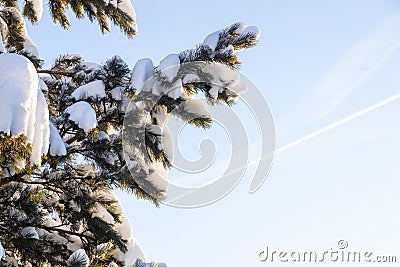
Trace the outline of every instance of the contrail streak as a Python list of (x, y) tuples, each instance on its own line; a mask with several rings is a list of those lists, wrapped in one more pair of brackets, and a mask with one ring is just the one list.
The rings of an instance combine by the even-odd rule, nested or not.
[(335, 128), (345, 123), (355, 119), (365, 114), (383, 106), (392, 102), (400, 98), (400, 93), (398, 93), (394, 95), (371, 106), (355, 113), (354, 114), (342, 119), (323, 128), (303, 137), (295, 141), (275, 150), (275, 154), (279, 153), (297, 145), (298, 145), (310, 139), (319, 135)]
[[(241, 171), (249, 166), (251, 166), (259, 163), (261, 159), (267, 158), (291, 148), (296, 146), (337, 127), (338, 127), (361, 116), (377, 109), (396, 100), (400, 98), (400, 93), (398, 93), (381, 101), (371, 106), (357, 112), (351, 115), (329, 125), (323, 128), (305, 136), (297, 140), (275, 150), (274, 153), (270, 153), (250, 162), (246, 166), (242, 166), (227, 173), (224, 175), (231, 175), (237, 172)], [(177, 200), (188, 195), (192, 194), (196, 189), (196, 187), (180, 195), (176, 196), (167, 202), (172, 203)], [(265, 176), (264, 180), (267, 178)]]

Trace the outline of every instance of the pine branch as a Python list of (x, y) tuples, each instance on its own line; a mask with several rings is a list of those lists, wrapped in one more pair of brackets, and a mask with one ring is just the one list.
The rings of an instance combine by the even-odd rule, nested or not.
[(21, 174), (17, 174), (12, 176), (1, 178), (0, 179), (0, 187), (1, 187), (12, 182), (23, 182), (22, 177), (23, 177), (27, 174), (25, 173), (19, 173)]
[(50, 231), (55, 231), (60, 233), (65, 234), (76, 236), (82, 239), (83, 238), (84, 238), (91, 241), (95, 242), (97, 241), (96, 238), (92, 237), (93, 236), (86, 235), (82, 233), (79, 233), (63, 229), (56, 228), (61, 226), (48, 227), (48, 226), (41, 225), (37, 227), (39, 227), (45, 230)]
[(57, 70), (44, 70), (41, 69), (37, 70), (37, 73), (41, 73), (54, 75), (58, 75), (72, 77), (76, 74), (76, 72), (72, 72)]

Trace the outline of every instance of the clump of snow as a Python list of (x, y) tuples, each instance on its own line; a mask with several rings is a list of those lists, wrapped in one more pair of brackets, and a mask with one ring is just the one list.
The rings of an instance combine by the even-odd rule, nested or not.
[(218, 85), (213, 84), (212, 83), (211, 88), (208, 92), (211, 99), (215, 101), (217, 100), (219, 92), (223, 91), (223, 87), (222, 87)]
[(22, 26), (21, 30), (20, 31), (21, 36), (23, 39), (23, 47), (22, 51), (27, 53), (29, 55), (34, 57), (39, 58), (39, 54), (38, 50), (36, 46), (27, 33), (25, 21), (18, 9), (14, 7), (6, 7), (1, 11), (3, 11), (3, 15), (4, 15), (9, 19), (11, 19), (19, 22)]
[(182, 80), (182, 82), (183, 84), (195, 82), (199, 82), (200, 80), (199, 76), (195, 74), (191, 73), (187, 74), (186, 74)]
[(136, 13), (134, 9), (130, 0), (123, 0), (121, 1), (117, 1), (116, 0), (118, 9), (119, 9), (124, 12), (131, 17), (131, 19), (135, 20), (136, 18)]
[(167, 108), (163, 106), (156, 106), (152, 112), (151, 116), (151, 120), (156, 122), (154, 123), (162, 127), (165, 125), (167, 118), (168, 120), (169, 113), (167, 112)]
[(192, 99), (184, 102), (183, 101), (184, 108), (186, 111), (187, 112), (193, 114), (194, 118), (204, 117), (211, 118), (211, 114), (207, 109), (204, 103), (199, 99)]
[(160, 96), (165, 90), (165, 89), (159, 80), (152, 78), (147, 82), (145, 87), (146, 87), (144, 91), (149, 92), (156, 96)]
[(60, 135), (58, 130), (52, 122), (50, 122), (50, 145), (49, 154), (52, 156), (63, 156), (67, 154), (65, 144), (62, 139)]
[(40, 78), (39, 79), (39, 86), (40, 90), (42, 90), (44, 92), (48, 92), (48, 88), (45, 82)]
[(117, 260), (121, 261), (124, 261), (126, 265), (133, 264), (138, 259), (146, 260), (144, 253), (142, 249), (136, 240), (132, 235), (132, 231), (130, 222), (129, 221), (125, 216), (122, 223), (117, 223), (114, 227), (118, 232), (121, 235), (122, 239), (127, 240), (128, 252), (124, 253), (119, 250), (114, 251), (114, 256)]
[(76, 100), (83, 100), (91, 98), (96, 99), (101, 99), (106, 97), (104, 81), (100, 80), (96, 80), (81, 86), (74, 90), (74, 92), (70, 96)]
[[(172, 162), (173, 158), (173, 141), (169, 130), (166, 123), (169, 117), (169, 113), (167, 112), (166, 108), (162, 106), (158, 106), (152, 111), (151, 116), (151, 120), (154, 124), (147, 125), (146, 128), (147, 131), (157, 136), (157, 140), (153, 141), (157, 144), (159, 150), (163, 149), (166, 154), (167, 158)], [(143, 161), (142, 164), (139, 164), (145, 172), (152, 175), (152, 178), (149, 179), (151, 180), (147, 180), (148, 176), (145, 181), (140, 181), (141, 185), (146, 186), (151, 189), (155, 188), (154, 187), (154, 181), (157, 187), (157, 173), (162, 175), (158, 177), (164, 180), (160, 182), (162, 190), (161, 194), (163, 194), (166, 189), (164, 182), (167, 178), (166, 176), (166, 172), (161, 171), (160, 173), (154, 172), (153, 174), (154, 168), (150, 165), (151, 166), (144, 165)]]
[(118, 7), (118, 4), (117, 6), (118, 2), (117, 0), (110, 0), (109, 3), (110, 4), (116, 8)]
[(133, 265), (138, 259), (142, 260), (146, 260), (144, 253), (141, 247), (134, 237), (132, 237), (128, 239), (127, 246), (127, 252), (123, 254), (120, 250), (116, 250), (113, 256), (119, 261), (124, 261), (126, 265)]
[(70, 115), (69, 118), (71, 120), (77, 124), (79, 128), (83, 129), (86, 133), (92, 129), (96, 128), (98, 123), (97, 124), (96, 114), (94, 110), (90, 105), (90, 104), (84, 101), (80, 101), (80, 102), (75, 103), (69, 107), (65, 110), (65, 113)]
[(180, 98), (184, 94), (184, 90), (181, 79), (176, 79), (173, 83), (169, 84), (164, 84), (161, 82), (157, 80), (154, 83), (151, 90), (152, 94), (156, 96), (164, 95), (164, 94), (169, 96), (171, 98), (176, 99)]
[(15, 136), (22, 134), (28, 135), (28, 128), (29, 124), (34, 125), (29, 120), (31, 107), (37, 95), (38, 80), (36, 71), (32, 63), (24, 57), (14, 54), (0, 54), (0, 96), (4, 104), (0, 105), (0, 112), (1, 116), (0, 123), (0, 131)]
[(214, 51), (216, 48), (218, 44), (219, 39), (221, 31), (219, 30), (210, 34), (204, 39), (203, 44), (204, 46), (208, 46), (210, 49)]
[(86, 267), (89, 266), (89, 258), (84, 249), (79, 249), (70, 255), (70, 256), (68, 260), (66, 260), (67, 267), (68, 266), (75, 266), (78, 261), (81, 264), (78, 266), (82, 267)]
[(247, 27), (243, 30), (241, 34), (244, 35), (251, 33), (255, 35), (257, 40), (259, 39), (260, 35), (260, 29), (256, 26), (249, 26)]
[[(69, 236), (68, 239), (59, 235), (58, 233), (54, 232), (50, 232), (46, 230), (39, 228), (37, 230), (39, 238), (42, 239), (52, 240), (59, 244), (67, 244), (67, 249), (70, 250), (74, 251), (82, 247), (82, 243), (79, 237), (75, 236)], [(50, 227), (54, 227), (63, 230), (70, 230), (67, 226), (62, 224), (62, 223), (57, 216), (53, 218), (49, 216), (46, 216), (43, 221), (43, 225)]]
[(83, 164), (75, 165), (75, 169), (78, 173), (79, 176), (84, 177), (90, 177), (92, 178), (97, 176), (99, 171), (95, 164), (91, 163), (85, 163)]
[(216, 100), (219, 93), (221, 93), (225, 90), (234, 88), (239, 89), (238, 85), (240, 84), (240, 76), (239, 72), (228, 67), (222, 64), (216, 63), (210, 63), (204, 67), (203, 71), (212, 75), (213, 79), (211, 84), (211, 88), (208, 92), (211, 99)]
[(4, 247), (2, 245), (0, 241), (0, 260), (1, 260), (6, 256)]
[(109, 91), (111, 95), (112, 98), (116, 100), (121, 101), (124, 99), (124, 88), (122, 87), (117, 87)]
[(233, 32), (236, 34), (240, 34), (238, 35), (242, 34), (242, 33), (247, 26), (247, 24), (243, 22), (237, 22), (239, 23), (234, 23), (238, 25), (238, 28)]
[[(154, 68), (152, 60), (148, 58), (144, 58), (139, 60), (138, 60), (134, 67), (132, 71), (130, 84), (132, 88), (134, 88), (139, 91), (138, 92), (146, 88), (142, 88), (144, 85), (147, 89), (147, 84), (144, 83), (148, 80), (148, 79), (154, 75)], [(146, 91), (148, 90), (143, 90)]]
[(127, 244), (128, 248), (127, 254), (126, 252), (124, 259), (125, 263), (132, 264), (138, 259), (142, 259), (145, 260), (146, 258), (144, 254), (143, 250), (140, 245), (136, 240), (134, 237), (131, 237)]
[(157, 68), (157, 71), (160, 72), (161, 76), (165, 77), (171, 83), (176, 76), (179, 70), (180, 66), (180, 59), (178, 55), (176, 54), (169, 54), (171, 55), (167, 55), (164, 59), (163, 58)]
[(40, 83), (34, 66), (28, 59), (22, 56), (14, 54), (0, 54), (0, 96), (4, 104), (0, 106), (0, 131), (12, 136), (16, 136), (23, 134), (27, 136), (27, 141), (32, 144), (32, 151), (30, 159), (32, 164), (40, 164), (41, 156), (47, 153), (49, 145), (49, 137), (50, 133), (49, 126), (49, 113), (44, 95), (40, 89)]
[(161, 142), (162, 148), (166, 155), (167, 159), (171, 162), (173, 162), (174, 156), (174, 148), (172, 135), (167, 125), (165, 125), (163, 129), (162, 141)]
[(121, 235), (122, 239), (127, 240), (128, 240), (131, 238), (132, 234), (132, 230), (131, 225), (129, 221), (126, 217), (123, 217), (121, 223), (117, 223), (114, 227), (117, 232)]
[(184, 89), (182, 85), (182, 81), (183, 80), (179, 79), (177, 80), (176, 80), (169, 90), (168, 92), (168, 96), (174, 99), (176, 99), (181, 98), (184, 91)]
[(109, 135), (105, 132), (104, 131), (100, 131), (98, 135), (97, 140), (107, 140), (109, 139)]
[(113, 216), (102, 206), (98, 204), (94, 209), (92, 212), (92, 218), (96, 218), (95, 217), (99, 218), (107, 223), (113, 225), (115, 221)]
[(229, 87), (238, 84), (240, 81), (240, 74), (238, 71), (228, 67), (226, 65), (218, 63), (209, 63), (203, 68), (203, 72), (208, 73), (213, 76), (213, 78), (212, 82), (217, 85), (219, 85), (225, 87)]
[(229, 44), (231, 45), (228, 45), (228, 46), (224, 48), (219, 50), (218, 52), (221, 53), (226, 53), (230, 54), (234, 53), (234, 49), (233, 45)]
[[(125, 262), (125, 266), (132, 265), (136, 262), (137, 259), (146, 260), (146, 258), (142, 249), (138, 242), (136, 240), (132, 233), (132, 228), (130, 223), (128, 219), (124, 216), (122, 216), (122, 222), (114, 224), (114, 229), (118, 232), (122, 239), (127, 240), (127, 251), (128, 252), (124, 253), (117, 248), (113, 253), (113, 255), (117, 260)], [(124, 213), (121, 205), (113, 193), (108, 191), (105, 191), (100, 194), (103, 198), (113, 201), (117, 200), (116, 205), (116, 213), (120, 214)]]
[(136, 13), (134, 9), (130, 0), (123, 0), (119, 1), (114, 1), (117, 2), (117, 8), (119, 9), (128, 15), (131, 19), (130, 26), (132, 31), (133, 31), (137, 34), (138, 31), (136, 21)]
[(36, 58), (39, 58), (39, 53), (37, 48), (35, 44), (30, 38), (27, 34), (25, 37), (24, 47), (23, 51), (27, 53), (29, 55)]
[(107, 163), (111, 165), (115, 165), (115, 164), (119, 159), (117, 155), (111, 151), (112, 152), (103, 153), (105, 154), (101, 155), (103, 159), (104, 158), (105, 159)]
[(110, 191), (102, 191), (98, 192), (101, 197), (109, 201), (114, 201), (113, 205), (115, 210), (115, 213), (118, 214), (123, 214), (123, 209), (121, 204), (114, 194)]
[(30, 162), (34, 164), (40, 164), (41, 160), (41, 156), (47, 154), (49, 147), (50, 130), (49, 127), (49, 112), (47, 106), (46, 100), (41, 90), (38, 90), (37, 102), (36, 109), (36, 116), (34, 126), (34, 138), (32, 142), (32, 151), (30, 157)]
[(35, 228), (36, 227), (26, 227), (21, 230), (21, 235), (26, 238), (34, 239), (39, 240), (39, 236)]
[(96, 63), (90, 62), (81, 62), (80, 65), (80, 67), (86, 70), (92, 71), (99, 68), (100, 67), (102, 66)]
[(203, 67), (203, 72), (211, 75), (212, 77), (211, 88), (208, 92), (210, 98), (215, 101), (220, 93), (224, 92), (226, 90), (230, 91), (230, 93), (234, 93), (238, 94), (243, 93), (247, 90), (247, 84), (240, 84), (240, 73), (236, 70), (230, 68), (222, 64), (218, 63), (210, 63)]
[(33, 8), (33, 10), (38, 20), (37, 22), (39, 22), (41, 20), (43, 12), (43, 1), (41, 0), (27, 0), (27, 3), (31, 3)]

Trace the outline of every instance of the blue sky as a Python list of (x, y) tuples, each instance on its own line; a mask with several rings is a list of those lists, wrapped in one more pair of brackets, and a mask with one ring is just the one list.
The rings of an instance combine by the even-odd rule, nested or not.
[[(343, 1), (250, 1), (235, 2), (225, 1), (204, 1), (184, 4), (180, 1), (134, 1), (140, 35), (130, 41), (115, 28), (110, 34), (102, 36), (97, 26), (86, 21), (73, 21), (69, 31), (63, 31), (59, 26), (53, 25), (46, 13), (39, 26), (29, 27), (29, 31), (47, 65), (61, 53), (80, 53), (89, 61), (99, 62), (118, 54), (131, 66), (141, 57), (150, 57), (156, 63), (169, 53), (179, 52), (200, 43), (207, 34), (237, 21), (259, 26), (261, 30), (259, 45), (240, 54), (243, 64), (241, 71), (256, 83), (267, 100), (274, 115), (278, 148), (400, 92), (400, 1), (378, 0)], [(134, 232), (149, 259), (166, 261), (173, 267), (228, 266), (309, 266), (296, 263), (263, 263), (258, 260), (258, 254), (267, 244), (277, 249), (298, 250), (326, 250), (335, 247), (338, 240), (345, 239), (354, 250), (372, 250), (378, 254), (393, 254), (399, 256), (400, 238), (398, 207), (400, 132), (399, 99), (382, 107), (278, 154), (266, 183), (255, 194), (249, 195), (248, 190), (254, 168), (250, 168), (237, 188), (225, 198), (213, 205), (197, 209), (179, 209), (163, 206), (158, 209), (148, 203), (121, 195), (125, 209), (132, 223)], [(190, 155), (197, 153), (197, 147), (183, 137), (182, 144)], [(203, 136), (222, 138), (217, 128)], [(254, 152), (253, 158), (257, 157), (258, 142), (251, 141)]]

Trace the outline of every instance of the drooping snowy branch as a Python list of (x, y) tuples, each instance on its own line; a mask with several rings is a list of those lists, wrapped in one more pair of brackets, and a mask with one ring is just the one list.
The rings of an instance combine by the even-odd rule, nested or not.
[(3, 36), (6, 40), (6, 48), (15, 48), (17, 52), (21, 52), (34, 59), (39, 59), (39, 53), (37, 48), (35, 44), (29, 36), (26, 29), (25, 21), (18, 9), (15, 7), (4, 7), (0, 12), (0, 18), (4, 21), (7, 26), (3, 32)]
[[(111, 190), (120, 188), (157, 204), (166, 196), (168, 189), (168, 170), (172, 166), (174, 150), (171, 133), (168, 128), (168, 120), (173, 116), (198, 127), (209, 128), (212, 122), (212, 115), (207, 109), (206, 104), (225, 103), (230, 104), (248, 88), (241, 82), (237, 70), (239, 63), (237, 52), (256, 44), (259, 37), (258, 28), (237, 23), (211, 34), (195, 48), (176, 54), (167, 55), (156, 67), (151, 59), (140, 59), (131, 71), (119, 56), (112, 57), (103, 64), (84, 62), (82, 55), (65, 55), (58, 58), (49, 70), (37, 70), (27, 58), (11, 53), (18, 52), (31, 60), (36, 54), (30, 43), (24, 27), (13, 33), (13, 26), (24, 26), (14, 9), (0, 7), (1, 21), (6, 33), (7, 54), (0, 54), (0, 95), (8, 105), (0, 105), (0, 112), (8, 116), (0, 116), (1, 145), (0, 164), (0, 195), (3, 207), (0, 211), (0, 223), (5, 222), (6, 228), (0, 227), (0, 242), (4, 247), (6, 262), (15, 265), (38, 265), (44, 262), (55, 265), (85, 266), (89, 264), (104, 266), (167, 266), (147, 263), (143, 251), (132, 233), (131, 226)], [(130, 36), (136, 34), (135, 13), (129, 1), (106, 1), (89, 6), (71, 6), (73, 13), (86, 12), (90, 19), (97, 18), (103, 31), (109, 30), (110, 20), (118, 25)], [(63, 25), (69, 26), (64, 13), (70, 2), (50, 1), (50, 7), (54, 19)], [(31, 0), (32, 12), (40, 18), (39, 1)], [(17, 172), (14, 167), (23, 168), (24, 163), (38, 164)], [(124, 144), (130, 145), (130, 159), (124, 153)], [(133, 133), (135, 138), (124, 138), (127, 131)], [(204, 94), (207, 101), (197, 99), (197, 94)], [(111, 9), (114, 15), (107, 14)], [(7, 154), (2, 151), (14, 151)]]
[(23, 11), (23, 15), (29, 19), (32, 23), (39, 23), (40, 19), (41, 20), (43, 13), (43, 1), (41, 0), (27, 0), (25, 3)]

